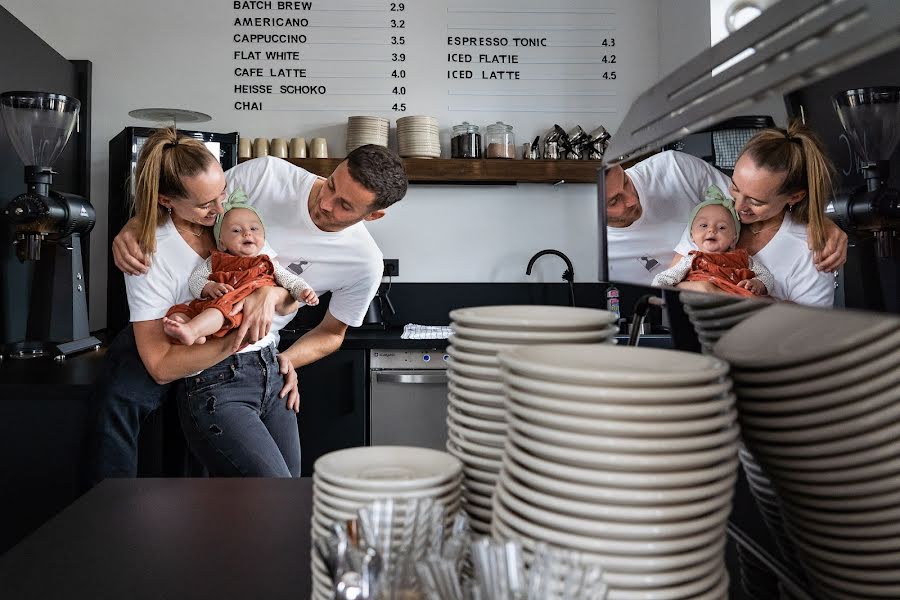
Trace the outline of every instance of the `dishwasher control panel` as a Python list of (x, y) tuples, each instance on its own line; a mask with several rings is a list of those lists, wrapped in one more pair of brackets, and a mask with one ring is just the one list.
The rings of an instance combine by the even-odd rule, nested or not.
[(444, 349), (414, 350), (400, 349), (396, 350), (384, 349), (371, 349), (370, 354), (370, 362), (369, 366), (370, 370), (403, 369), (446, 369), (449, 357)]

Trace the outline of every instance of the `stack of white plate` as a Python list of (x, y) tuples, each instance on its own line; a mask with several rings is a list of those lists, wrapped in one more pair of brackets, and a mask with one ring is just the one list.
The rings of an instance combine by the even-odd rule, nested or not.
[(390, 122), (387, 118), (368, 116), (349, 116), (348, 121), (346, 145), (346, 150), (348, 154), (358, 147), (369, 144), (373, 144), (387, 147), (388, 143), (389, 129)]
[(439, 135), (439, 124), (436, 118), (428, 116), (409, 116), (398, 118), (396, 122), (398, 150), (401, 157), (426, 158), (439, 158), (441, 154)]
[(882, 314), (824, 310), (781, 303), (765, 309), (734, 328), (716, 346), (716, 354), (732, 363), (744, 440), (776, 490), (786, 528), (818, 598), (900, 598), (900, 414), (900, 318)]
[(447, 351), (449, 356), (448, 450), (464, 463), (463, 503), (474, 531), (485, 534), (490, 533), (491, 499), (500, 469), (506, 431), (506, 417), (504, 391), (497, 353), (505, 348), (548, 343), (596, 343), (613, 340), (617, 330), (614, 313), (602, 310), (558, 306), (508, 305), (457, 309), (451, 312), (453, 334)]
[(681, 292), (680, 299), (685, 311), (694, 327), (704, 353), (711, 354), (713, 346), (731, 328), (761, 309), (770, 306), (770, 302), (757, 298), (749, 298), (725, 294), (711, 293)]
[(727, 598), (728, 579), (724, 562), (725, 531), (736, 477), (739, 432), (727, 364), (713, 357), (676, 351), (603, 345), (582, 346), (569, 344), (510, 349), (498, 354), (508, 394), (508, 434), (500, 477), (493, 501), (492, 535), (501, 539), (520, 539), (527, 550), (541, 541), (575, 550), (603, 567), (610, 600), (642, 599)]
[[(332, 452), (321, 457), (314, 463), (312, 528), (312, 538), (328, 537), (331, 524), (357, 518), (357, 511), (375, 500), (390, 498), (401, 503), (405, 500), (429, 498), (444, 505), (448, 521), (458, 511), (460, 499), (461, 464), (457, 459), (444, 452), (424, 448), (396, 446), (374, 446), (353, 448)], [(326, 567), (314, 550), (312, 554), (313, 599), (331, 600), (334, 592)], [(395, 519), (402, 518), (404, 512), (398, 508)]]

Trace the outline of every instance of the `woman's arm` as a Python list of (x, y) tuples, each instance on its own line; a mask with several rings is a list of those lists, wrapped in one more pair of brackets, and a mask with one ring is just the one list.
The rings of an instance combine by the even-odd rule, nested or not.
[(134, 322), (133, 327), (138, 352), (147, 371), (158, 384), (165, 384), (198, 372), (215, 364), (232, 354), (232, 334), (219, 338), (209, 337), (205, 344), (186, 346), (173, 344), (170, 338), (163, 331), (161, 318), (157, 320)]

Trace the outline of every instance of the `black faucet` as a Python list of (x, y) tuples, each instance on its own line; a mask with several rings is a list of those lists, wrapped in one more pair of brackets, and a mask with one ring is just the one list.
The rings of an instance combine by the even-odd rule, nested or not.
[(531, 275), (533, 265), (541, 256), (549, 254), (556, 255), (565, 261), (567, 267), (562, 275), (562, 279), (568, 282), (569, 286), (569, 298), (570, 306), (575, 306), (574, 283), (574, 268), (569, 258), (563, 253), (554, 249), (544, 249), (532, 256), (526, 269), (526, 275)]

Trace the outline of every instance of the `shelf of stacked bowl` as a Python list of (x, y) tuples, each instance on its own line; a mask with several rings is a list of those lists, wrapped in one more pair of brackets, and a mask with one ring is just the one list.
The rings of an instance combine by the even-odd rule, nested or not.
[[(528, 183), (597, 183), (597, 171), (603, 163), (595, 160), (513, 160), (491, 159), (446, 159), (404, 158), (410, 183), (451, 184), (505, 184)], [(328, 177), (343, 159), (338, 158), (318, 159), (295, 159), (291, 158), (286, 160), (320, 176)]]

